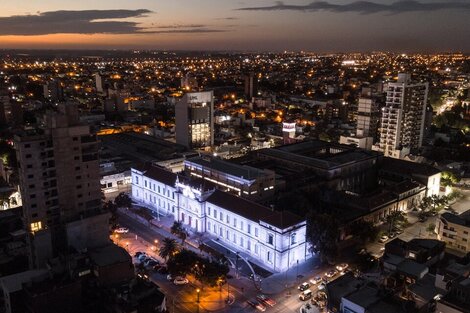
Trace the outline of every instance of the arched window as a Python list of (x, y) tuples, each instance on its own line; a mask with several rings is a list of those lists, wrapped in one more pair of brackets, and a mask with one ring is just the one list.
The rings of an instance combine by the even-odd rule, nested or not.
[(291, 236), (291, 245), (296, 244), (296, 233), (292, 233)]

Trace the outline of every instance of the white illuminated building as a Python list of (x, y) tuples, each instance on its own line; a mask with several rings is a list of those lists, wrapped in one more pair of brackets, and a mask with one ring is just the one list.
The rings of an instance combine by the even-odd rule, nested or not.
[(185, 228), (193, 232), (206, 233), (217, 239), (219, 243), (234, 252), (239, 252), (258, 264), (276, 272), (284, 271), (298, 263), (304, 261), (311, 255), (308, 251), (306, 241), (306, 220), (288, 212), (278, 212), (264, 206), (217, 189), (213, 185), (201, 180), (188, 179), (155, 166), (132, 168), (132, 198), (155, 212), (157, 216), (164, 215), (173, 215), (176, 220), (182, 222)]

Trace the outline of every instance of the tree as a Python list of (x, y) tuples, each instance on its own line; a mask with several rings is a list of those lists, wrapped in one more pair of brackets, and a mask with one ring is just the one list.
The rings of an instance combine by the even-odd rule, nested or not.
[(112, 201), (108, 201), (103, 204), (103, 209), (106, 211), (111, 213), (110, 223), (113, 224), (115, 224), (116, 223), (118, 218), (117, 211), (118, 206), (114, 203)]
[(167, 237), (162, 240), (162, 246), (159, 251), (159, 255), (167, 261), (179, 251), (179, 247), (175, 239), (169, 238)]
[(126, 193), (122, 192), (115, 198), (114, 203), (119, 207), (124, 207), (128, 208), (132, 206), (132, 201), (131, 199)]
[(350, 230), (351, 235), (358, 237), (362, 242), (363, 244), (367, 242), (371, 242), (377, 240), (379, 233), (379, 228), (374, 225), (373, 222), (369, 221), (362, 220), (358, 220), (351, 225)]
[(432, 223), (431, 223), (426, 227), (426, 231), (431, 235), (435, 234), (435, 229), (436, 225)]
[(171, 230), (171, 233), (177, 236), (182, 240), (182, 244), (184, 244), (185, 241), (188, 235), (188, 234), (184, 228), (181, 221), (174, 221), (174, 222), (170, 230)]
[(200, 259), (196, 253), (187, 249), (183, 249), (177, 253), (167, 261), (167, 267), (170, 274), (174, 276), (185, 276), (193, 272), (193, 268), (196, 263)]
[(322, 262), (329, 261), (329, 262), (333, 261), (337, 255), (337, 243), (340, 233), (338, 220), (329, 214), (317, 214), (312, 212), (307, 217), (307, 232), (306, 236), (312, 247), (312, 252), (318, 253)]
[(195, 270), (194, 274), (196, 278), (202, 283), (209, 286), (213, 287), (221, 284), (221, 282), (225, 282), (228, 272), (229, 274), (229, 269), (228, 265), (213, 261), (208, 261), (207, 259), (203, 259), (203, 261), (199, 263)]
[(460, 180), (460, 178), (456, 175), (453, 173), (448, 171), (444, 171), (441, 176), (441, 180), (440, 182), (442, 186), (451, 186), (454, 184), (458, 183)]
[(398, 224), (405, 223), (408, 221), (404, 212), (399, 210), (395, 210), (391, 212), (390, 213), (386, 218), (386, 222), (388, 223), (389, 227), (389, 233), (391, 232), (394, 227), (398, 226)]

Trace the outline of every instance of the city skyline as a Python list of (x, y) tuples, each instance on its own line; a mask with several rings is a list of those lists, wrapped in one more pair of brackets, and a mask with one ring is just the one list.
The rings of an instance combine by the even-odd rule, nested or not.
[(470, 31), (466, 18), (470, 9), (470, 1), (453, 0), (445, 2), (441, 0), (399, 1), (355, 1), (351, 0), (323, 1), (301, 1), (277, 2), (269, 0), (260, 0), (248, 2), (203, 0), (196, 4), (184, 0), (155, 2), (146, 0), (136, 1), (104, 1), (96, 2), (86, 1), (65, 3), (55, 0), (47, 0), (40, 3), (3, 3), (0, 19), (0, 49), (142, 49), (175, 50), (262, 51), (302, 50), (320, 52), (338, 52), (382, 50), (398, 52), (429, 52), (470, 51), (470, 42), (461, 39)]

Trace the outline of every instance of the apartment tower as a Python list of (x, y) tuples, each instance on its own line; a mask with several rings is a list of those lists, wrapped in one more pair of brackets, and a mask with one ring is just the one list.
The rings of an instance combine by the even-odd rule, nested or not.
[(397, 82), (389, 83), (386, 92), (386, 105), (382, 109), (381, 123), (379, 131), (380, 135), (380, 141), (373, 149), (383, 152), (385, 156), (397, 158), (401, 158), (410, 153), (414, 149), (421, 148), (423, 140), (426, 108), (428, 93), (428, 83), (412, 83), (410, 74), (399, 74)]

